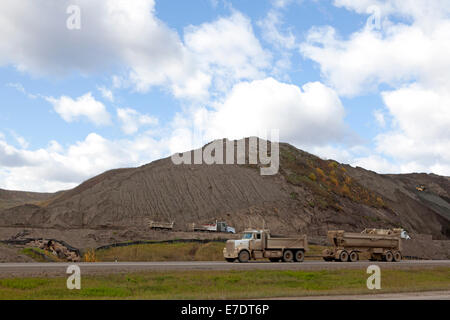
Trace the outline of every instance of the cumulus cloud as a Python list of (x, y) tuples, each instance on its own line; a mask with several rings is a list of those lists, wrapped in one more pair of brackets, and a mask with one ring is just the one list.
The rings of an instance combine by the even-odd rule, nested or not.
[[(169, 89), (176, 97), (194, 99), (207, 99), (211, 84), (218, 88), (229, 79), (252, 79), (263, 74), (260, 69), (270, 66), (268, 59), (269, 54), (263, 50), (253, 32), (249, 19), (235, 10), (229, 17), (224, 17), (212, 22), (186, 28), (183, 41), (177, 33), (156, 17), (154, 0), (135, 0), (131, 1), (119, 0), (60, 0), (49, 5), (43, 0), (30, 1), (18, 0), (4, 3), (0, 14), (0, 27), (3, 37), (0, 42), (0, 65), (14, 65), (17, 69), (39, 75), (67, 75), (74, 71), (84, 74), (103, 72), (116, 72), (122, 77), (121, 86), (127, 86), (144, 93), (154, 86), (162, 86)], [(80, 30), (69, 30), (66, 26), (67, 15), (66, 8), (70, 5), (79, 5), (82, 23)], [(111, 98), (108, 92), (106, 97)]]
[(137, 111), (133, 109), (129, 108), (117, 108), (117, 115), (121, 124), (123, 132), (127, 134), (133, 134), (137, 132), (141, 126), (150, 125), (158, 125), (158, 119), (154, 117), (147, 115), (142, 115)]
[(44, 191), (54, 192), (59, 190), (73, 188), (81, 182), (106, 170), (123, 167), (136, 166), (144, 164), (168, 154), (165, 140), (157, 141), (147, 135), (140, 135), (132, 139), (114, 140), (109, 140), (95, 133), (90, 133), (85, 139), (65, 148), (54, 140), (45, 148), (34, 150), (29, 150), (22, 148), (17, 148), (8, 144), (4, 139), (0, 137), (0, 184), (3, 188), (15, 190)]
[(203, 143), (220, 138), (239, 139), (245, 137), (267, 134), (270, 139), (270, 130), (275, 129), (279, 130), (281, 140), (290, 142), (302, 146), (322, 145), (336, 141), (342, 141), (348, 138), (349, 132), (344, 122), (345, 111), (339, 98), (333, 90), (318, 82), (308, 83), (301, 87), (280, 82), (272, 78), (267, 78), (262, 80), (246, 81), (236, 84), (222, 102), (215, 103), (211, 109), (201, 108), (194, 111), (192, 116), (184, 117), (180, 114), (175, 120), (175, 135), (181, 139), (175, 139), (180, 148), (181, 141), (184, 141), (184, 150), (177, 149), (172, 151), (186, 151), (194, 134), (203, 136)]
[(450, 32), (450, 19), (434, 20), (432, 28), (415, 19), (412, 24), (394, 23), (385, 19), (380, 30), (369, 28), (365, 28), (352, 34), (348, 39), (341, 39), (334, 28), (329, 26), (312, 29), (308, 34), (306, 42), (302, 44), (301, 49), (302, 54), (318, 63), (321, 71), (326, 80), (342, 95), (353, 96), (375, 89), (381, 84), (397, 86), (416, 80), (428, 86), (444, 86), (450, 83), (450, 44), (447, 37)]
[(436, 173), (448, 175), (450, 171), (444, 172), (441, 168), (448, 168), (450, 161), (450, 93), (446, 90), (435, 90), (423, 88), (416, 83), (407, 87), (383, 93), (383, 99), (393, 118), (395, 125), (393, 129), (376, 137), (378, 151), (405, 163), (416, 163), (415, 167), (419, 168), (423, 167), (423, 171), (430, 172), (431, 167), (440, 168)]
[(269, 67), (270, 55), (261, 46), (258, 40), (254, 34), (250, 20), (239, 12), (235, 12), (230, 16), (225, 18), (223, 17), (211, 23), (205, 23), (199, 26), (190, 26), (185, 29), (184, 41), (188, 50), (197, 58), (200, 69), (205, 74), (216, 75), (216, 89), (223, 91), (228, 88), (230, 84), (243, 79), (252, 79), (264, 77), (263, 69)]
[(111, 123), (110, 116), (105, 107), (104, 104), (94, 98), (90, 92), (86, 94), (75, 99), (75, 100), (67, 96), (62, 96), (59, 98), (47, 97), (46, 100), (52, 104), (55, 111), (67, 122), (73, 122), (85, 117), (90, 121), (97, 125), (106, 125)]
[(379, 89), (381, 85), (388, 85), (391, 89), (382, 91), (381, 94), (391, 121), (391, 127), (387, 127), (384, 113), (375, 110), (374, 118), (385, 131), (375, 137), (376, 154), (356, 159), (356, 163), (361, 163), (383, 171), (396, 169), (400, 172), (414, 171), (433, 172), (449, 176), (450, 158), (450, 119), (449, 115), (450, 105), (448, 90), (450, 86), (450, 43), (447, 38), (450, 33), (450, 8), (447, 1), (399, 0), (388, 1), (374, 0), (351, 1), (347, 0), (335, 0), (334, 4), (362, 14), (380, 13), (380, 29), (367, 26), (345, 38), (340, 37), (337, 31), (330, 26), (312, 28), (309, 32), (306, 40), (301, 46), (301, 53), (319, 64), (321, 72), (326, 82), (342, 96), (355, 96)]

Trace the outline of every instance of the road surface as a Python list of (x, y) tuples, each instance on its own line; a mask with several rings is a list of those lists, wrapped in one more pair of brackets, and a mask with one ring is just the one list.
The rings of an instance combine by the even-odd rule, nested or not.
[(450, 300), (450, 291), (427, 291), (423, 292), (414, 292), (392, 293), (372, 294), (350, 295), (340, 295), (322, 296), (292, 297), (274, 298), (270, 300), (274, 300), (337, 300)]
[(377, 265), (384, 269), (400, 269), (423, 268), (446, 267), (450, 268), (450, 260), (406, 260), (396, 263), (361, 261), (351, 263), (316, 261), (306, 261), (302, 263), (272, 263), (263, 261), (259, 262), (237, 263), (198, 261), (162, 262), (109, 262), (87, 263), (0, 263), (0, 277), (50, 276), (65, 276), (67, 267), (72, 264), (78, 265), (81, 269), (82, 274), (102, 274), (126, 272), (147, 271), (161, 271), (212, 270), (308, 270), (312, 271), (317, 270), (354, 269), (364, 269), (371, 265)]

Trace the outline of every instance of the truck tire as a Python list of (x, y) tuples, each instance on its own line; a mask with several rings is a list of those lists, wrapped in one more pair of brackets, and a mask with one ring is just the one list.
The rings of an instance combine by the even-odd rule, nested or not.
[(348, 251), (343, 250), (339, 255), (339, 261), (343, 262), (347, 262), (349, 257), (348, 253), (346, 252)]
[(305, 255), (303, 250), (299, 250), (295, 252), (295, 256), (294, 258), (296, 262), (303, 262), (304, 258)]
[(393, 260), (396, 262), (400, 262), (402, 260), (402, 256), (400, 252), (399, 251), (395, 251), (397, 252), (394, 252), (393, 256)]
[(237, 259), (234, 258), (226, 258), (226, 261), (232, 263)]
[(357, 252), (356, 251), (352, 251), (349, 256), (349, 261), (351, 262), (355, 262), (359, 260), (359, 257)]
[(292, 251), (290, 250), (285, 250), (283, 254), (283, 262), (293, 262), (294, 256)]
[(387, 251), (385, 254), (384, 258), (386, 262), (392, 262), (393, 260), (393, 255), (391, 251)]
[(244, 250), (239, 253), (238, 259), (240, 263), (247, 263), (249, 261), (250, 257), (249, 252), (245, 250)]

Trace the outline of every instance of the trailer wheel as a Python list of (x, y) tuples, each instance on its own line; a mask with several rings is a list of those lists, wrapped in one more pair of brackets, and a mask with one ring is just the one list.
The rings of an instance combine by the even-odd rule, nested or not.
[(304, 258), (305, 255), (303, 250), (299, 250), (295, 252), (295, 261), (298, 262), (303, 262)]
[(244, 250), (240, 252), (238, 258), (239, 262), (244, 263), (248, 262), (250, 258), (249, 252), (245, 250)]
[(283, 261), (286, 262), (292, 262), (294, 257), (293, 252), (290, 250), (286, 250), (285, 252), (284, 250), (283, 257)]
[(348, 251), (343, 250), (339, 255), (339, 260), (342, 262), (347, 262), (349, 257), (348, 253), (346, 252)]
[(393, 254), (393, 258), (395, 262), (398, 262), (402, 260), (402, 256), (400, 252), (398, 251), (397, 251)]
[(387, 251), (385, 254), (385, 258), (384, 256), (386, 262), (392, 262), (393, 260), (393, 255), (391, 251)]
[(357, 252), (353, 251), (352, 251), (349, 256), (350, 263), (351, 262), (355, 262), (359, 260), (359, 257)]
[(234, 258), (226, 258), (226, 261), (232, 263), (237, 259)]

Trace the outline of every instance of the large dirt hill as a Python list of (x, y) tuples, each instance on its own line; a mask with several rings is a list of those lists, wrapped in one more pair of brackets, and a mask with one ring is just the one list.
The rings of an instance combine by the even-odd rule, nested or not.
[[(325, 235), (327, 230), (337, 228), (358, 232), (367, 227), (403, 227), (411, 233), (431, 234), (435, 239), (450, 239), (450, 178), (430, 174), (382, 175), (370, 171), (341, 164), (331, 160), (326, 161), (286, 144), (280, 144), (280, 172), (273, 176), (260, 176), (259, 165), (174, 165), (170, 158), (162, 159), (140, 167), (108, 171), (85, 182), (71, 190), (50, 195), (22, 197), (21, 205), (0, 210), (0, 228), (47, 228), (55, 230), (77, 230), (82, 229), (99, 230), (146, 230), (145, 219), (161, 221), (175, 221), (176, 229), (185, 230), (188, 222), (204, 223), (216, 220), (225, 220), (239, 231), (249, 226), (261, 228), (264, 223), (273, 233), (286, 234), (305, 232), (311, 235)], [(6, 200), (1, 192), (0, 200)], [(423, 186), (423, 192), (416, 189)]]

